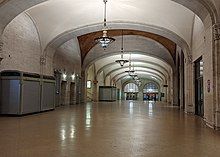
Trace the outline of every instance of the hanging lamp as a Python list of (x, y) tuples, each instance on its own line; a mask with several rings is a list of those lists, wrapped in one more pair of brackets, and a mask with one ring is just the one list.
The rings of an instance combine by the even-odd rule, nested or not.
[(123, 67), (125, 63), (129, 62), (129, 61), (123, 58), (124, 50), (124, 44), (123, 33), (123, 29), (122, 32), (122, 38), (121, 42), (122, 40), (121, 45), (121, 59), (116, 60), (115, 62), (120, 64), (121, 67)]
[(131, 64), (131, 54), (130, 52), (129, 65), (129, 70), (128, 71), (124, 71), (126, 72), (130, 75), (131, 75), (135, 72), (134, 69), (132, 71), (131, 67), (132, 69)]
[(108, 29), (107, 29), (106, 10), (106, 6), (107, 0), (103, 0), (104, 4), (104, 20), (103, 25), (104, 23), (103, 31), (103, 35), (100, 37), (94, 39), (96, 43), (100, 44), (102, 48), (106, 49), (109, 45), (110, 44), (115, 41), (115, 39), (111, 37), (108, 37), (107, 32)]

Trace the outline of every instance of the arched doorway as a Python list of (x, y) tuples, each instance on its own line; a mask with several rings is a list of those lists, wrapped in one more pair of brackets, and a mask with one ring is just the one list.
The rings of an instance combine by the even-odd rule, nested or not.
[(144, 86), (143, 91), (143, 100), (154, 101), (159, 101), (159, 89), (157, 84), (153, 82), (149, 82), (151, 83), (148, 83)]
[(124, 88), (125, 99), (128, 100), (137, 100), (137, 96), (139, 91), (138, 90), (138, 86), (134, 83), (128, 83)]

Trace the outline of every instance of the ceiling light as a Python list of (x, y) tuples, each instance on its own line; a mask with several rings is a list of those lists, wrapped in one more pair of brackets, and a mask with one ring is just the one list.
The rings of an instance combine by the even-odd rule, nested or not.
[(72, 80), (75, 80), (75, 74), (72, 74), (71, 76)]
[(66, 79), (67, 75), (66, 73), (63, 73), (63, 79)]
[(130, 76), (134, 79), (138, 77), (138, 75), (137, 74), (133, 74), (133, 73), (128, 76)]
[(107, 29), (108, 31), (107, 27), (106, 12), (106, 6), (107, 0), (103, 0), (105, 8), (104, 6), (104, 22), (103, 35), (101, 37), (95, 38), (95, 42), (101, 45), (102, 48), (106, 49), (108, 46), (110, 44), (115, 41), (115, 39), (111, 37), (108, 37), (107, 34)]
[(123, 58), (124, 50), (123, 46), (124, 48), (124, 44), (123, 41), (124, 43), (123, 38), (123, 29), (122, 31), (122, 37), (121, 50), (121, 59), (115, 61), (115, 62), (120, 64), (121, 67), (123, 67), (125, 63), (130, 62), (128, 60), (124, 59)]
[(131, 77), (132, 73), (133, 75), (135, 71), (134, 72), (134, 67), (132, 71), (131, 66), (131, 54), (130, 52), (129, 65), (129, 70), (128, 71), (124, 71), (127, 72)]

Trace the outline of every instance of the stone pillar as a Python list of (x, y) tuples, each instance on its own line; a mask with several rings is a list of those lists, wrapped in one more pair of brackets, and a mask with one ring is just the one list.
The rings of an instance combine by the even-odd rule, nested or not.
[(76, 104), (80, 104), (81, 94), (81, 78), (77, 73), (76, 79), (75, 83), (76, 81)]
[(187, 60), (185, 64), (185, 104), (186, 104), (185, 108), (185, 112), (190, 113), (194, 113), (195, 108), (194, 105), (194, 98), (193, 100), (194, 94), (194, 84), (193, 71), (194, 73), (193, 66), (193, 62), (192, 64), (191, 60)]
[(214, 128), (216, 129), (220, 129), (220, 79), (219, 81), (220, 75), (220, 60), (219, 62), (220, 56), (220, 23), (218, 23), (213, 25), (213, 42), (214, 40), (213, 46), (214, 50), (213, 51), (213, 55), (214, 61), (213, 59), (214, 65), (214, 77), (213, 75), (214, 80), (213, 85), (214, 91), (213, 96), (214, 94), (213, 103), (213, 110)]
[[(0, 63), (1, 65), (1, 61), (2, 61), (4, 57), (3, 56), (3, 41), (1, 37), (0, 38)], [(0, 70), (1, 70), (1, 69), (0, 68)]]
[(81, 84), (80, 82), (81, 86), (81, 89), (79, 95), (80, 93), (80, 101), (81, 103), (85, 103), (86, 101), (86, 96), (87, 98), (86, 91), (86, 84), (87, 80), (86, 76), (87, 76), (84, 70), (82, 70), (81, 73)]
[(99, 81), (95, 80), (93, 82), (93, 100), (94, 102), (98, 102), (98, 82)]
[(167, 83), (168, 81), (168, 87), (166, 87), (167, 93), (167, 103), (170, 104), (171, 104), (171, 92), (172, 88), (171, 83), (171, 79), (169, 75), (168, 78)]
[(180, 88), (179, 90), (180, 96), (179, 94), (180, 102), (180, 108), (183, 109), (185, 104), (184, 103), (184, 91), (183, 93), (184, 87), (184, 56), (182, 52), (183, 51), (180, 51), (179, 56), (180, 56), (179, 73)]
[(178, 87), (178, 78), (179, 80), (178, 73), (179, 75), (178, 68), (179, 68), (178, 65), (179, 64), (178, 61), (178, 54), (176, 54), (176, 63), (175, 61), (176, 65), (175, 68), (173, 70), (173, 104), (174, 106), (178, 106), (179, 105), (178, 100), (179, 102), (178, 98), (179, 100)]

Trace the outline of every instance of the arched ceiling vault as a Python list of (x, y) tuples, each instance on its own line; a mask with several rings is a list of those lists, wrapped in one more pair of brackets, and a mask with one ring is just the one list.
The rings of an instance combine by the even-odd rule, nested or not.
[[(142, 74), (138, 73), (140, 77), (141, 78), (145, 78), (156, 81), (157, 82), (160, 84), (166, 83), (164, 81), (156, 75), (149, 73)], [(115, 82), (116, 84), (119, 80), (123, 80), (122, 81), (126, 79), (128, 80), (132, 80), (132, 78), (126, 74), (122, 74), (117, 78), (115, 78), (111, 79), (111, 82)]]
[[(147, 32), (135, 30), (123, 30), (123, 34), (126, 35), (136, 35), (141, 36), (152, 39), (153, 40), (159, 43), (165, 47), (169, 52), (173, 58), (175, 58), (176, 44), (172, 41), (162, 36), (155, 34)], [(95, 38), (102, 36), (102, 31), (97, 31), (99, 32), (95, 32), (83, 35), (78, 37), (80, 47), (81, 51), (82, 60), (84, 60), (84, 59), (87, 54), (96, 44), (97, 43), (93, 42), (90, 41), (94, 41)], [(122, 36), (121, 35), (122, 30), (116, 29), (118, 30), (110, 30), (108, 31), (108, 35), (112, 37), (118, 36)]]
[[(127, 35), (125, 36), (124, 37), (124, 51), (125, 49), (124, 56), (125, 58), (129, 59), (129, 53), (131, 53), (131, 60), (135, 61), (136, 59), (146, 61), (146, 60), (151, 62), (155, 59), (160, 63), (166, 66), (166, 67), (170, 67), (174, 68), (175, 66), (174, 60), (170, 53), (169, 52), (164, 46), (157, 42), (151, 39), (140, 36), (131, 35)], [(107, 49), (103, 51), (103, 49), (98, 45), (91, 49), (89, 53), (87, 54), (85, 59), (83, 63), (83, 68), (87, 68), (88, 67), (92, 64), (98, 61), (99, 65), (100, 66), (104, 66), (103, 64), (111, 63), (120, 58), (120, 56), (116, 56), (120, 54), (121, 44), (121, 37), (116, 37), (116, 41), (111, 44)], [(110, 58), (106, 60), (100, 62), (97, 60), (103, 59), (105, 58)], [(147, 58), (145, 57), (148, 56)]]
[[(158, 80), (160, 80), (164, 81), (169, 77), (171, 77), (168, 75), (172, 74), (172, 67), (162, 60), (151, 56), (146, 55), (148, 54), (143, 54), (136, 52), (138, 53), (124, 54), (124, 58), (127, 59), (131, 58), (131, 63), (132, 69), (134, 66), (134, 70), (138, 72), (142, 71), (147, 72), (150, 77), (150, 73), (151, 74), (158, 78)], [(115, 78), (117, 77), (121, 74), (123, 73), (124, 74), (126, 70), (129, 70), (129, 63), (126, 63), (123, 68), (117, 63), (115, 63), (115, 60), (120, 58), (121, 57), (120, 54), (113, 55), (112, 52), (110, 56), (97, 59), (91, 66), (93, 66), (94, 64), (96, 71), (96, 76), (98, 76), (103, 70), (104, 74), (104, 76), (106, 79), (109, 75), (111, 78)]]
[[(134, 52), (130, 54), (124, 54), (124, 58), (129, 60), (131, 57), (131, 64), (135, 66), (148, 66), (152, 68), (156, 68), (158, 70), (162, 71), (162, 72), (167, 74), (171, 73), (172, 69), (171, 66), (162, 60), (148, 55), (143, 53), (138, 52)], [(115, 54), (111, 54), (110, 56), (97, 59), (94, 63), (96, 67), (97, 73), (100, 73), (101, 71), (108, 72), (113, 69), (120, 67), (120, 65), (115, 63), (115, 60), (119, 59), (121, 57), (119, 53)], [(125, 66), (129, 65), (128, 64), (127, 62)]]
[[(0, 13), (1, 24), (0, 27), (0, 32), (2, 33), (7, 24), (14, 19), (17, 15), (26, 10), (31, 8), (32, 7), (36, 7), (40, 4), (47, 4), (48, 2), (48, 0), (4, 0), (0, 0), (0, 8), (1, 6)], [(211, 0), (171, 0), (177, 3), (182, 5), (191, 10), (196, 14), (203, 20), (209, 14), (210, 14), (213, 21), (213, 23), (218, 22), (219, 19), (217, 14), (217, 10)], [(71, 2), (74, 4), (78, 2), (75, 0)], [(58, 0), (53, 0), (54, 2)], [(219, 0), (215, 0), (213, 1), (217, 1)]]
[[(126, 66), (118, 68), (112, 70), (104, 76), (108, 77), (109, 75), (113, 76), (119, 74), (121, 74), (121, 72), (124, 72), (129, 70), (129, 66)], [(165, 75), (165, 74), (158, 70), (153, 68), (151, 68), (144, 66), (135, 66), (134, 71), (141, 69), (146, 69), (146, 71), (152, 71), (150, 72), (154, 71), (164, 78), (164, 79), (168, 77), (168, 76)]]
[[(148, 67), (153, 67), (159, 70), (160, 71), (161, 71), (167, 76), (169, 73), (169, 69), (167, 69), (163, 66), (161, 66), (161, 65), (154, 62), (140, 60), (136, 60), (132, 62), (133, 64), (137, 65), (141, 64), (139, 65), (144, 65)], [(113, 62), (108, 64), (107, 64), (102, 67), (99, 69), (97, 69), (97, 74), (95, 75), (99, 75), (102, 71), (111, 71), (111, 69), (114, 69), (120, 67), (118, 64), (118, 63)]]
[[(164, 82), (166, 81), (166, 78), (162, 75), (156, 71), (155, 71), (148, 69), (136, 69), (135, 72), (135, 74), (139, 75), (139, 73), (145, 73), (150, 75), (155, 76)], [(126, 75), (124, 76), (128, 75), (128, 73), (122, 70), (120, 73), (116, 73), (111, 75), (112, 80), (118, 80), (116, 79), (123, 75)]]

